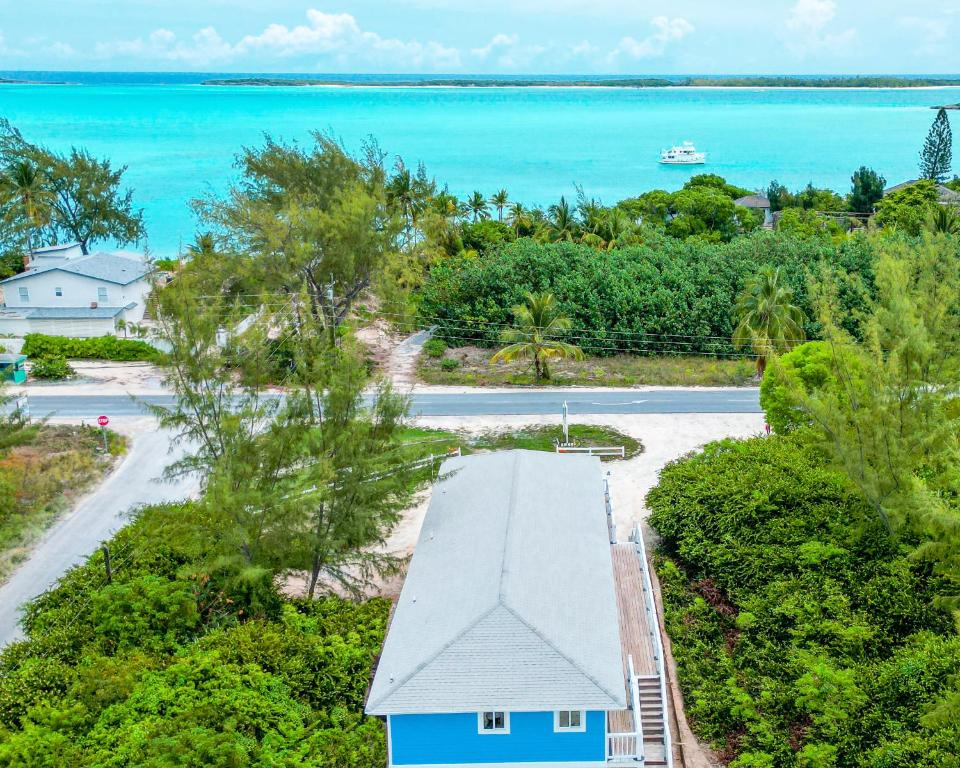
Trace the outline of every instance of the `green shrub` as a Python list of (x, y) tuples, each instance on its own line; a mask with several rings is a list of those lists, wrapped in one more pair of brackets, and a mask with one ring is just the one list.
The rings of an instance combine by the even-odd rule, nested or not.
[(795, 435), (713, 443), (699, 453), (668, 465), (647, 500), (653, 512), (649, 520), (663, 538), (657, 564), (663, 591), (665, 618), (693, 728), (720, 749), (729, 766), (870, 768), (907, 765), (897, 755), (935, 754), (925, 765), (960, 765), (960, 723), (945, 738), (926, 722), (925, 714), (955, 694), (960, 668), (960, 640), (948, 615), (934, 606), (946, 587), (930, 575), (929, 566), (909, 559), (909, 547), (902, 546), (814, 447)]
[(47, 356), (31, 361), (30, 370), (31, 376), (37, 379), (50, 380), (65, 380), (76, 373), (63, 356)]
[(234, 593), (226, 592), (204, 559), (205, 543), (190, 535), (195, 509), (189, 504), (149, 507), (107, 544), (115, 556), (112, 583), (105, 582), (103, 556), (98, 551), (27, 608), (25, 641), (0, 650), (0, 768), (29, 765), (100, 766), (302, 766), (306, 768), (368, 768), (386, 763), (386, 745), (381, 722), (363, 715), (364, 696), (385, 634), (390, 602), (381, 598), (359, 603), (332, 597), (315, 600), (283, 600), (268, 579), (280, 608), (274, 616), (253, 615)]
[(154, 347), (145, 341), (130, 339), (122, 339), (111, 335), (89, 338), (75, 338), (37, 334), (26, 334), (21, 352), (31, 358), (41, 358), (60, 357), (70, 359), (97, 359), (117, 361), (156, 361), (161, 353)]
[(460, 365), (459, 361), (453, 358), (446, 358), (441, 361), (441, 368), (445, 371), (452, 371), (457, 369)]
[(447, 344), (443, 339), (437, 338), (431, 338), (424, 343), (423, 348), (424, 354), (428, 357), (438, 359), (443, 356), (447, 348)]
[[(455, 257), (436, 264), (423, 288), (419, 310), (424, 321), (437, 325), (437, 335), (453, 346), (469, 344), (496, 346), (502, 328), (513, 323), (511, 308), (521, 303), (527, 291), (550, 291), (555, 295), (561, 311), (572, 319), (574, 341), (589, 355), (611, 356), (620, 353), (735, 354), (729, 339), (734, 327), (733, 306), (747, 279), (766, 263), (781, 267), (796, 300), (809, 318), (814, 318), (808, 291), (808, 274), (822, 262), (860, 277), (864, 290), (856, 279), (845, 285), (839, 301), (847, 309), (861, 308), (873, 284), (873, 247), (869, 236), (854, 236), (836, 244), (822, 238), (804, 239), (763, 231), (720, 245), (653, 235), (645, 245), (602, 251), (576, 243), (545, 244), (526, 238), (505, 245), (482, 258)], [(816, 338), (819, 329), (812, 320), (805, 329), (809, 338)]]

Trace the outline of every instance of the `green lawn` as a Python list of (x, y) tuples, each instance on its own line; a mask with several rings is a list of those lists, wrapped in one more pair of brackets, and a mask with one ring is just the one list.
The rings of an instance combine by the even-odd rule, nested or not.
[[(626, 387), (646, 385), (663, 386), (755, 386), (755, 364), (751, 358), (725, 359), (708, 356), (643, 356), (621, 355), (606, 358), (589, 357), (581, 361), (560, 361), (551, 363), (552, 379), (545, 384), (560, 386), (599, 386)], [(426, 384), (475, 386), (531, 385), (535, 383), (530, 364), (525, 361), (508, 364), (490, 365), (492, 350), (474, 347), (448, 348), (441, 359), (422, 354), (418, 363), (418, 377)]]
[[(409, 427), (405, 430), (404, 441), (412, 446), (416, 446), (421, 455), (440, 455), (459, 448), (466, 454), (483, 451), (518, 449), (553, 451), (556, 443), (562, 439), (562, 428), (558, 425), (539, 425), (508, 431), (491, 431), (476, 435), (448, 431)], [(571, 442), (580, 447), (624, 446), (626, 459), (632, 458), (643, 452), (643, 446), (639, 441), (613, 428), (594, 425), (569, 425), (569, 434)]]

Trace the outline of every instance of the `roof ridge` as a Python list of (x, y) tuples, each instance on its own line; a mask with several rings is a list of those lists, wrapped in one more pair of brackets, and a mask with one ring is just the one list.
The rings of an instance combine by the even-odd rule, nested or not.
[[(425, 659), (412, 670), (394, 686), (390, 688), (378, 699), (367, 702), (367, 707), (377, 706), (398, 692), (413, 678), (432, 663), (444, 652), (464, 636), (468, 632), (489, 616), (499, 607), (505, 607), (498, 601), (486, 611), (482, 613), (444, 644), (433, 654)], [(381, 671), (378, 664), (377, 672)]]
[(506, 571), (507, 553), (512, 527), (512, 523), (517, 503), (517, 490), (519, 482), (521, 451), (511, 451), (511, 457), (513, 461), (510, 491), (507, 508), (505, 527), (501, 557), (497, 599), (498, 603), (503, 604), (504, 596), (504, 576)]
[(594, 684), (601, 691), (612, 699), (614, 703), (618, 703), (616, 694), (612, 693), (589, 672), (556, 646), (553, 642), (509, 605), (502, 602), (503, 607), (555, 652), (575, 669)]

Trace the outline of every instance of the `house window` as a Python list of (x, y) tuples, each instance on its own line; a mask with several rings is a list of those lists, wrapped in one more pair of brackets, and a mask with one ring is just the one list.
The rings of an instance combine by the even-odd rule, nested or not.
[(586, 721), (585, 712), (578, 710), (562, 711), (554, 712), (554, 732), (584, 732), (586, 729)]
[(18, 293), (20, 301), (26, 302), (29, 301), (29, 291), (27, 287), (22, 286), (18, 288)]
[(102, 304), (106, 304), (108, 301), (108, 293), (106, 287), (98, 287), (98, 303)]
[(509, 713), (504, 711), (486, 711), (478, 713), (478, 729), (480, 734), (509, 734)]
[(61, 297), (63, 296), (63, 292), (62, 287), (55, 287), (55, 296), (57, 297)]

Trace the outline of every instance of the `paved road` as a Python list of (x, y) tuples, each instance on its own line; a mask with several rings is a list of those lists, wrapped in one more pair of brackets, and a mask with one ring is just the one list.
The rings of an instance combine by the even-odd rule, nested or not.
[[(67, 569), (83, 560), (125, 523), (126, 512), (137, 505), (185, 498), (196, 490), (196, 480), (181, 481), (175, 484), (154, 482), (167, 464), (179, 457), (182, 447), (169, 454), (170, 434), (157, 430), (139, 436), (121, 466), (93, 493), (81, 501), (73, 512), (54, 526), (31, 556), (0, 589), (0, 647), (19, 637), (19, 606), (50, 588)], [(452, 394), (418, 394), (413, 396), (412, 414), (427, 416), (520, 415), (560, 414), (563, 401), (567, 401), (571, 414), (716, 413), (754, 413), (760, 411), (757, 389), (665, 389), (625, 391), (559, 391), (525, 390)], [(113, 417), (143, 415), (144, 406), (128, 396), (56, 395), (30, 394), (29, 402), (33, 417), (56, 416), (93, 420), (102, 413)], [(150, 403), (166, 405), (173, 401), (168, 395), (142, 398)]]
[[(562, 391), (520, 390), (504, 392), (473, 392), (462, 394), (445, 394), (426, 393), (413, 395), (412, 414), (427, 416), (522, 415), (560, 414), (562, 403), (567, 400), (571, 414), (710, 413), (760, 413), (758, 389), (752, 388), (736, 389), (676, 389), (619, 391)], [(101, 414), (112, 416), (137, 415), (144, 413), (142, 405), (127, 396), (99, 396), (37, 395), (31, 394), (29, 398), (31, 413), (37, 417), (47, 415), (94, 419)], [(167, 405), (173, 401), (167, 395), (142, 398), (153, 404)]]
[(156, 429), (134, 438), (131, 449), (120, 465), (94, 492), (83, 498), (73, 511), (52, 527), (27, 561), (23, 563), (6, 584), (0, 586), (0, 647), (22, 636), (18, 623), (20, 606), (48, 589), (72, 566), (81, 562), (105, 540), (126, 523), (126, 514), (131, 508), (147, 503), (157, 503), (182, 499), (194, 493), (198, 487), (196, 479), (181, 480), (174, 483), (155, 483), (165, 466), (182, 455), (182, 448), (176, 448), (169, 454), (170, 434)]

